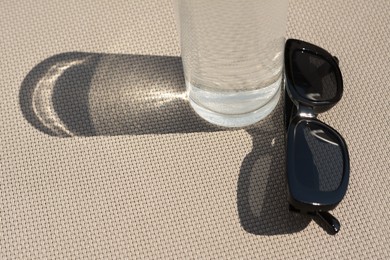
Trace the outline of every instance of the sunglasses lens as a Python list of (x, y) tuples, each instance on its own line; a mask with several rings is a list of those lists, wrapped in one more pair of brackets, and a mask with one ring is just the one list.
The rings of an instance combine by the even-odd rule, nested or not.
[(292, 71), (295, 88), (300, 95), (308, 100), (317, 101), (325, 101), (330, 100), (336, 97), (338, 90), (336, 75), (334, 68), (334, 65), (330, 64), (325, 58), (307, 51), (300, 50), (294, 52), (292, 56)]
[(296, 180), (307, 189), (311, 190), (315, 190), (323, 192), (335, 191), (340, 185), (342, 180), (344, 165), (342, 149), (339, 143), (339, 140), (335, 134), (324, 126), (315, 122), (310, 122), (303, 120), (295, 127), (295, 142), (293, 155), (294, 157), (294, 172)]

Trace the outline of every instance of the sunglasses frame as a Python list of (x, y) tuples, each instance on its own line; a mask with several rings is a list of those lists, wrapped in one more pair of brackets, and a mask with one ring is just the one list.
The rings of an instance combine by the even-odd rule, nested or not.
[[(285, 54), (285, 70), (286, 94), (285, 99), (286, 147), (286, 170), (288, 189), (288, 201), (290, 205), (290, 211), (298, 212), (302, 214), (317, 216), (328, 229), (328, 233), (335, 234), (340, 230), (340, 223), (328, 211), (333, 209), (338, 205), (345, 195), (348, 187), (350, 167), (348, 149), (345, 141), (341, 135), (333, 128), (317, 119), (317, 115), (330, 109), (341, 99), (343, 91), (343, 86), (342, 75), (338, 65), (338, 59), (325, 50), (312, 44), (303, 41), (292, 39), (286, 41)], [(330, 191), (313, 190), (302, 185), (295, 177), (295, 167), (294, 154), (296, 146), (296, 129), (301, 124), (312, 124), (317, 125), (320, 129), (324, 129), (334, 137), (341, 150), (343, 162), (343, 173), (341, 181), (337, 189)], [(330, 64), (335, 75), (337, 90), (335, 96), (327, 100), (313, 100), (301, 95), (295, 88), (295, 84), (292, 64), (293, 55), (297, 52), (306, 52), (321, 58)], [(302, 153), (308, 152), (303, 149)]]

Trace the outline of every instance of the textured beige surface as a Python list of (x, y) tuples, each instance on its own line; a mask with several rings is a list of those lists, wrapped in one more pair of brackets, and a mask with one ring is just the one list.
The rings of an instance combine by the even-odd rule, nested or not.
[[(348, 143), (351, 161), (351, 177), (348, 193), (334, 213), (342, 223), (342, 231), (334, 237), (328, 235), (312, 221), (287, 213), (285, 184), (283, 180), (284, 165), (281, 105), (270, 117), (251, 129), (231, 131), (224, 131), (203, 125), (196, 117), (192, 120), (180, 117), (177, 128), (169, 128), (170, 119), (153, 116), (153, 109), (172, 111), (177, 108), (186, 110), (184, 100), (172, 105), (166, 96), (161, 100), (152, 99), (148, 106), (138, 108), (152, 120), (137, 121), (136, 126), (148, 125), (146, 132), (142, 126), (135, 131), (120, 123), (130, 109), (115, 93), (119, 90), (126, 97), (126, 84), (131, 81), (125, 73), (133, 54), (179, 56), (179, 47), (173, 17), (172, 4), (168, 1), (0, 1), (0, 8), (0, 168), (1, 178), (0, 221), (0, 259), (111, 258), (201, 258), (244, 259), (261, 258), (390, 259), (389, 195), (388, 188), (390, 184), (389, 170), (390, 48), (390, 1), (335, 0), (329, 1), (290, 1), (288, 36), (303, 39), (324, 47), (340, 58), (345, 85), (345, 93), (341, 103), (320, 118), (341, 132)], [(91, 92), (74, 92), (72, 98), (88, 97), (79, 113), (69, 114), (62, 96), (57, 97), (57, 109), (62, 117), (71, 117), (68, 132), (77, 136), (66, 138), (48, 134), (25, 115), (32, 96), (22, 91), (23, 87), (34, 87), (43, 82), (34, 79), (46, 71), (32, 70), (51, 56), (72, 51), (82, 52), (77, 57), (93, 57), (80, 67), (75, 66), (72, 75), (82, 80), (85, 72), (90, 76)], [(157, 92), (181, 82), (175, 58), (158, 62), (151, 60), (159, 74), (151, 80), (148, 76), (156, 74), (151, 70), (139, 77), (138, 85), (154, 86)], [(81, 81), (69, 77), (58, 86), (78, 86)], [(90, 115), (90, 124), (72, 121), (72, 117), (81, 118)], [(112, 115), (105, 114), (103, 108), (113, 111)], [(106, 60), (95, 65), (95, 58)], [(190, 125), (182, 128), (179, 123), (186, 122)], [(48, 120), (46, 125), (53, 126), (53, 121)], [(56, 131), (64, 128), (54, 124)]]

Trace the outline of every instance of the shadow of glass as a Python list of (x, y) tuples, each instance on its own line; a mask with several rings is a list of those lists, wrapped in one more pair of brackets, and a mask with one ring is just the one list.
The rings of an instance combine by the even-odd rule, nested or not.
[[(35, 128), (49, 135), (59, 137), (132, 135), (205, 132), (226, 130), (210, 124), (203, 120), (191, 109), (186, 95), (183, 71), (180, 57), (133, 55), (100, 54), (75, 52), (60, 54), (47, 59), (35, 66), (23, 81), (20, 91), (20, 106), (24, 116)], [(297, 232), (305, 228), (312, 219), (289, 213), (287, 201), (287, 189), (284, 176), (285, 164), (284, 152), (283, 101), (282, 98), (271, 115), (246, 129), (253, 139), (253, 150), (245, 157), (240, 170), (237, 191), (237, 205), (241, 225), (249, 233), (260, 235), (273, 235)]]
[(204, 121), (191, 109), (186, 96), (184, 76), (180, 57), (136, 55), (121, 55), (82, 53), (63, 53), (50, 58), (40, 63), (27, 75), (22, 84), (20, 92), (20, 105), (24, 116), (35, 128), (47, 134), (58, 137), (111, 135), (132, 135), (178, 133), (203, 132), (217, 131), (221, 129)]
[(257, 235), (274, 235), (294, 233), (303, 230), (311, 221), (310, 217), (292, 213), (288, 211), (289, 206), (287, 200), (287, 185), (285, 175), (285, 137), (283, 109), (284, 100), (282, 97), (277, 106), (271, 115), (251, 128), (247, 129), (248, 133), (252, 136), (253, 147), (251, 152), (246, 156), (241, 166), (237, 189), (237, 205), (241, 226), (248, 232)]

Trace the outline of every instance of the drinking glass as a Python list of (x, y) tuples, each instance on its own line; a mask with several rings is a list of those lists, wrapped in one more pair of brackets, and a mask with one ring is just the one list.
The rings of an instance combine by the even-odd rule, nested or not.
[(211, 123), (228, 127), (241, 127), (255, 123), (270, 114), (278, 102), (283, 76), (283, 58), (285, 39), (285, 31), (287, 18), (288, 0), (176, 0), (175, 4), (179, 30), (181, 54), (185, 77), (187, 91), (191, 105), (200, 116)]

